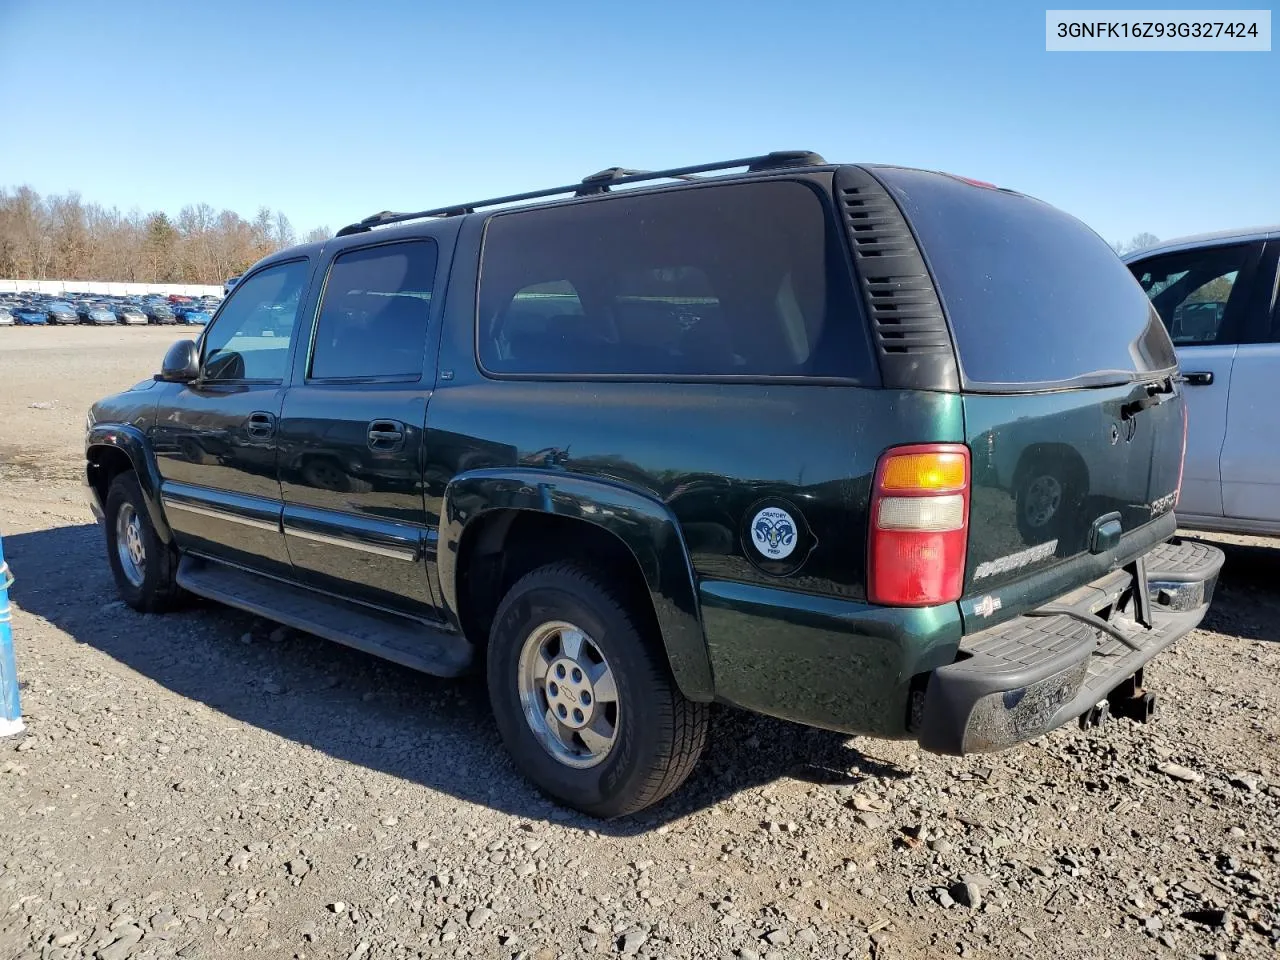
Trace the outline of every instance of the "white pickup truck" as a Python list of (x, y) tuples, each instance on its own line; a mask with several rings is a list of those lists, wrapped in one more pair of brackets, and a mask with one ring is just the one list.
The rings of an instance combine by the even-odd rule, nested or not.
[(1280, 226), (1201, 235), (1169, 241), (1128, 254), (1125, 261), (1148, 294), (1170, 332), (1186, 382), (1189, 419), (1185, 466), (1177, 513), (1180, 525), (1193, 529), (1280, 536), (1280, 391), (1280, 312), (1277, 261), (1280, 256)]

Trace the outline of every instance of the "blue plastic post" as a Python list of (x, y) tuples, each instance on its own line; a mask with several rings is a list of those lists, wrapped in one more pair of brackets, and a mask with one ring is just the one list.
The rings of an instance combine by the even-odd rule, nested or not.
[(18, 685), (11, 627), (11, 608), (8, 597), (8, 589), (13, 581), (13, 577), (4, 559), (2, 538), (0, 538), (0, 737), (18, 734), (24, 730), (21, 715)]

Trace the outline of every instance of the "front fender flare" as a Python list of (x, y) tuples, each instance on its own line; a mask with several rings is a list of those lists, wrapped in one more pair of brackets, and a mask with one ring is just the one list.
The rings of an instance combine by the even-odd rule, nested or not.
[(143, 432), (138, 428), (129, 424), (97, 423), (90, 428), (86, 443), (86, 460), (92, 460), (94, 448), (113, 447), (123, 452), (131, 462), (148, 511), (148, 515), (157, 534), (164, 544), (172, 543), (173, 535), (164, 513), (160, 497), (161, 479), (155, 457)]
[(445, 489), (441, 510), (438, 568), (444, 606), (452, 619), (458, 620), (458, 581), (457, 558), (465, 529), (482, 515), (501, 508), (553, 514), (589, 522), (618, 537), (635, 558), (647, 585), (673, 675), (681, 692), (689, 699), (708, 702), (714, 698), (713, 676), (700, 616), (692, 565), (675, 517), (661, 501), (618, 484), (549, 470), (514, 468), (486, 468), (459, 474)]

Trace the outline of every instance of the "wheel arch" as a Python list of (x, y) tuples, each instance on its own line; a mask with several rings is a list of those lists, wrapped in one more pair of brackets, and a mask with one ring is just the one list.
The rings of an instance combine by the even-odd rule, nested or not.
[(487, 642), (487, 630), (502, 594), (521, 574), (542, 564), (573, 556), (605, 569), (612, 563), (623, 564), (625, 589), (659, 634), (677, 685), (686, 698), (704, 702), (714, 699), (712, 671), (701, 622), (692, 566), (675, 518), (661, 501), (621, 485), (550, 471), (496, 467), (460, 474), (445, 489), (441, 511), (438, 566), (443, 605), (450, 618), (481, 647)]
[(161, 480), (156, 462), (142, 431), (128, 424), (108, 424), (98, 423), (91, 428), (86, 445), (86, 481), (100, 507), (104, 506), (111, 482), (122, 472), (132, 471), (136, 475), (146, 506), (148, 514), (157, 535), (165, 545), (172, 543), (173, 535), (164, 513), (160, 496)]
[(1083, 491), (1087, 491), (1090, 483), (1090, 476), (1087, 464), (1078, 450), (1069, 444), (1048, 442), (1039, 442), (1028, 445), (1020, 455), (1012, 477), (1012, 487), (1015, 492), (1029, 479), (1032, 471), (1048, 463), (1061, 464), (1074, 473)]

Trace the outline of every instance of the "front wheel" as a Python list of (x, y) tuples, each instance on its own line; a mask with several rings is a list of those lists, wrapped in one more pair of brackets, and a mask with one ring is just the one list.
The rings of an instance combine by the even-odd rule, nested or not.
[(175, 581), (176, 557), (172, 549), (162, 542), (154, 529), (136, 477), (131, 471), (119, 475), (111, 483), (104, 508), (108, 557), (121, 599), (140, 612), (161, 612), (175, 606), (182, 593)]
[(487, 666), (489, 690), (497, 727), (515, 763), (532, 782), (554, 799), (590, 815), (609, 818), (632, 814), (661, 800), (682, 785), (695, 767), (707, 741), (708, 705), (685, 700), (675, 685), (661, 645), (613, 587), (573, 564), (558, 563), (537, 569), (516, 582), (500, 604), (491, 633)]

